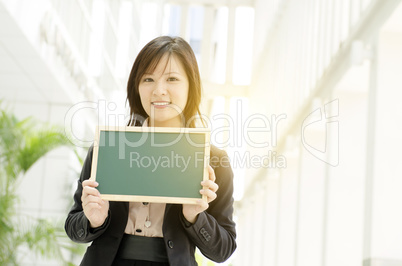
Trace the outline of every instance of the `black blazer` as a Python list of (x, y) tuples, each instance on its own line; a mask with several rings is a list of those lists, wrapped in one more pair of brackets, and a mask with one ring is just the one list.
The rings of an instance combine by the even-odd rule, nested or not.
[[(222, 262), (228, 259), (236, 248), (236, 237), (235, 224), (232, 219), (233, 209), (233, 173), (226, 152), (211, 145), (211, 164), (216, 174), (216, 182), (219, 186), (217, 197), (209, 206), (207, 210), (199, 214), (196, 222), (191, 225), (183, 217), (181, 204), (166, 204), (162, 230), (170, 265), (174, 266), (197, 265), (194, 254), (196, 246), (207, 257), (216, 262)], [(92, 161), (93, 147), (91, 146), (86, 157), (74, 197), (74, 204), (69, 213), (65, 223), (65, 229), (68, 236), (75, 242), (86, 243), (93, 241), (88, 248), (80, 265), (112, 265), (124, 233), (128, 218), (128, 202), (110, 202), (108, 218), (101, 227), (94, 229), (90, 228), (88, 220), (84, 214), (81, 201), (82, 189), (82, 182), (90, 177)]]

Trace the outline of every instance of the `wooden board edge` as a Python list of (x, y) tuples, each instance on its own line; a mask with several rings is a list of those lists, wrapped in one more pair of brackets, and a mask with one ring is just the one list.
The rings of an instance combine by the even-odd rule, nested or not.
[[(168, 129), (165, 131), (152, 131), (154, 130), (143, 131), (144, 127), (128, 127), (106, 126), (96, 126), (96, 130), (94, 138), (94, 143), (92, 161), (91, 173), (90, 180), (96, 181), (97, 163), (98, 159), (100, 135), (101, 131), (118, 131), (141, 132), (158, 132), (167, 133), (171, 132), (176, 133), (182, 132), (176, 128), (156, 128), (159, 129)], [(197, 202), (200, 198), (167, 197), (151, 196), (125, 195), (102, 194), (101, 198), (105, 200), (116, 201), (124, 201), (147, 202), (171, 203), (184, 204), (197, 204)], [(205, 134), (204, 164), (203, 180), (209, 180), (209, 173), (208, 169), (210, 154), (210, 129), (204, 128), (202, 130), (198, 130), (194, 128), (184, 128), (192, 131), (186, 131), (182, 133), (200, 133)], [(201, 199), (207, 202), (207, 196), (203, 195)], [(171, 129), (177, 130), (172, 132)], [(128, 130), (127, 128), (132, 128)]]
[[(203, 181), (205, 181), (209, 179), (209, 173), (208, 166), (209, 168), (210, 150), (210, 132), (207, 132), (205, 135), (205, 140), (204, 159), (204, 166)], [(203, 195), (202, 198), (206, 203), (208, 199), (206, 195)], [(203, 187), (204, 190), (207, 187)]]
[(127, 126), (98, 126), (98, 129), (102, 131), (111, 131), (132, 132), (145, 132), (166, 133), (210, 133), (211, 129), (209, 128), (193, 128), (171, 127), (149, 127)]
[(94, 138), (93, 151), (92, 160), (91, 171), (90, 180), (96, 181), (97, 166), (99, 149), (100, 134), (100, 130), (99, 126), (96, 126), (95, 134)]
[(192, 198), (172, 197), (150, 196), (128, 195), (121, 195), (105, 194), (101, 194), (101, 198), (104, 200), (114, 201), (131, 202), (144, 202), (163, 203), (184, 204), (197, 204), (197, 201), (201, 199), (199, 198)]

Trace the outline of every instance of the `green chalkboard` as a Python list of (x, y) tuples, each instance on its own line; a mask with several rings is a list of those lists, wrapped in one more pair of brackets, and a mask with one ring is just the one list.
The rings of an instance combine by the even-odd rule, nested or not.
[(98, 127), (95, 137), (92, 171), (92, 176), (99, 184), (98, 189), (103, 199), (119, 201), (137, 201), (179, 203), (196, 203), (196, 199), (201, 199), (200, 189), (202, 180), (208, 179), (209, 131), (205, 129), (173, 128), (138, 127)]

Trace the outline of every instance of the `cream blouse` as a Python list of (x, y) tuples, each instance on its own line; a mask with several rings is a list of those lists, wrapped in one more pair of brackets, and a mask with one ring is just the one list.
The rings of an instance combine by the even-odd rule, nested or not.
[[(163, 237), (162, 227), (163, 223), (166, 204), (164, 203), (151, 203), (133, 202), (129, 202), (129, 212), (128, 221), (125, 229), (125, 233), (135, 235), (150, 237)], [(144, 120), (143, 126), (148, 126), (148, 120)]]

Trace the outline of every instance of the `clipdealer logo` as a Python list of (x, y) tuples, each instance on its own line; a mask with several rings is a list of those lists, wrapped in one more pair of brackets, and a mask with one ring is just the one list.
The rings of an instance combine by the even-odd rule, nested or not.
[[(268, 117), (262, 114), (253, 114), (246, 117), (242, 115), (242, 104), (239, 100), (236, 104), (236, 113), (233, 117), (228, 114), (217, 114), (210, 117), (202, 116), (207, 128), (211, 128), (211, 142), (223, 147), (234, 148), (242, 147), (245, 143), (248, 147), (254, 148), (259, 154), (249, 151), (240, 152), (235, 150), (227, 160), (233, 167), (246, 168), (286, 168), (287, 164), (285, 156), (271, 149), (276, 147), (277, 143), (277, 132), (281, 121), (287, 118), (286, 114), (272, 115)], [(304, 119), (301, 129), (301, 141), (304, 148), (316, 158), (332, 166), (337, 166), (339, 163), (339, 122), (337, 119), (339, 115), (339, 100), (336, 99), (324, 105), (322, 108), (317, 108)], [(81, 147), (88, 147), (93, 143), (93, 139), (85, 139), (80, 132), (78, 124), (75, 120), (81, 118), (85, 112), (96, 112), (98, 125), (108, 125), (113, 126), (126, 125), (129, 118), (129, 115), (116, 112), (116, 104), (112, 102), (108, 103), (104, 100), (100, 100), (96, 102), (87, 101), (78, 103), (72, 106), (67, 112), (65, 116), (65, 132), (70, 141), (75, 145)], [(320, 127), (320, 134), (324, 133), (325, 137), (323, 143), (318, 143), (308, 138), (310, 133), (315, 131)], [(215, 123), (224, 125), (214, 128)], [(130, 146), (134, 143), (124, 143)]]
[[(335, 99), (330, 102), (325, 104), (322, 108), (317, 108), (304, 119), (301, 130), (301, 138), (304, 148), (311, 154), (318, 159), (334, 167), (339, 165), (339, 122), (337, 119), (339, 116), (339, 100)], [(321, 133), (324, 132), (324, 140), (322, 143), (314, 144), (307, 140), (306, 133), (314, 131), (318, 129)]]

